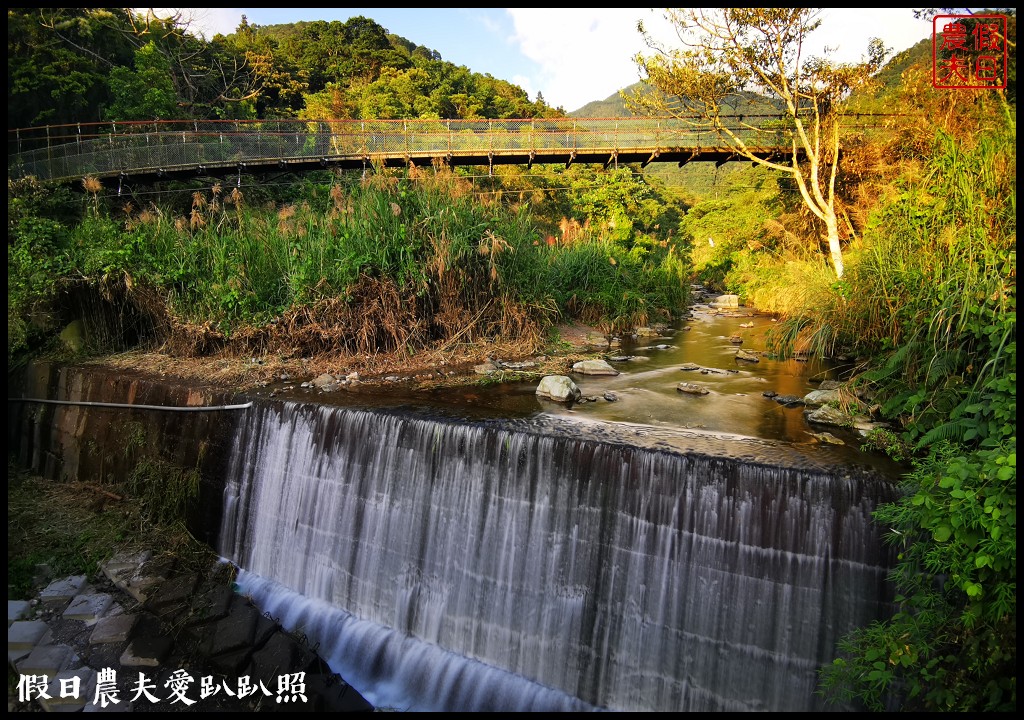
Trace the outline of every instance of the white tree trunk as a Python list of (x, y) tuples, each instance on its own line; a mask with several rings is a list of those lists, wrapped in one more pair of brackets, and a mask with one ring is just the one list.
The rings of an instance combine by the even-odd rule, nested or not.
[(842, 278), (844, 271), (844, 267), (838, 229), (838, 221), (833, 210), (830, 207), (826, 212), (825, 220), (827, 229), (827, 237), (832, 261), (836, 272), (837, 278)]

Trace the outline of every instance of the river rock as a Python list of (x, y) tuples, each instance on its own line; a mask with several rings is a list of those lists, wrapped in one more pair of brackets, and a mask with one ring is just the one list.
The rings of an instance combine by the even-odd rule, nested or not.
[(605, 360), (595, 359), (597, 360), (586, 360), (575, 363), (572, 367), (573, 372), (585, 375), (617, 375), (620, 373), (615, 369)]
[(531, 369), (537, 367), (537, 363), (532, 361), (521, 361), (517, 362), (501, 362), (501, 367), (505, 369), (514, 370), (522, 370)]
[(732, 294), (724, 294), (716, 297), (712, 302), (713, 305), (719, 307), (727, 307), (734, 308), (739, 306), (739, 296)]
[(656, 337), (660, 335), (659, 331), (651, 327), (639, 327), (634, 330), (634, 334), (638, 337)]
[(489, 375), (498, 371), (498, 367), (492, 360), (487, 360), (486, 362), (474, 366), (474, 373), (482, 375)]
[(558, 402), (569, 403), (577, 401), (581, 396), (581, 392), (577, 385), (567, 376), (555, 375), (550, 375), (542, 378), (536, 390), (538, 396)]
[(592, 333), (587, 335), (586, 344), (590, 347), (597, 349), (607, 349), (610, 344), (609, 340), (606, 336), (594, 333)]
[(759, 361), (758, 356), (742, 349), (738, 349), (735, 357), (737, 361), (738, 360), (747, 362), (758, 363)]
[(819, 385), (818, 390), (836, 390), (843, 387), (844, 383), (839, 381), (833, 380), (823, 380)]
[(700, 370), (702, 367), (694, 363), (685, 363), (679, 370), (686, 371), (693, 371)]
[(610, 391), (606, 391), (603, 396), (606, 401), (611, 402), (615, 402), (619, 399), (616, 393)]
[(820, 433), (811, 433), (811, 436), (823, 443), (837, 445), (845, 445), (845, 442), (828, 432), (824, 432)]
[(325, 373), (312, 380), (310, 384), (315, 387), (325, 391), (329, 391), (337, 389), (338, 385), (337, 380), (333, 375)]
[(839, 391), (834, 389), (819, 389), (807, 393), (803, 398), (806, 405), (818, 407), (826, 404), (839, 401)]
[(677, 384), (677, 390), (684, 393), (696, 395), (706, 395), (710, 392), (706, 387), (691, 383), (682, 382)]
[(840, 410), (831, 406), (826, 405), (811, 411), (805, 411), (805, 418), (808, 422), (827, 425), (846, 427), (852, 425), (853, 421), (852, 417)]
[(795, 406), (804, 404), (802, 397), (794, 395), (778, 395), (773, 399), (778, 403), (787, 406)]
[(729, 338), (730, 343), (738, 345), (743, 343), (743, 338), (737, 335), (734, 335)]

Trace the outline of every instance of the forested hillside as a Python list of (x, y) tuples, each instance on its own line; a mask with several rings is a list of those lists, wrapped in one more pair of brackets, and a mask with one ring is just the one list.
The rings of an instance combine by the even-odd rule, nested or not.
[(445, 118), (454, 119), (534, 117), (559, 113), (540, 101), (531, 101), (524, 90), (513, 84), (443, 60), (440, 53), (393, 34), (369, 18), (356, 17), (344, 22), (309, 22), (261, 27), (243, 20), (235, 32), (206, 41), (173, 23), (119, 9), (75, 8), (16, 8), (8, 10), (8, 127), (13, 128), (42, 124), (189, 118)]

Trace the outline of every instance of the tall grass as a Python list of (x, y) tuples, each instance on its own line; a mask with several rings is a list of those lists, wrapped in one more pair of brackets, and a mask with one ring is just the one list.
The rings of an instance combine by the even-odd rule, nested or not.
[(787, 335), (776, 338), (791, 343), (796, 337), (826, 355), (841, 348), (879, 359), (877, 369), (865, 376), (889, 400), (886, 408), (890, 414), (904, 414), (921, 437), (947, 421), (959, 405), (973, 405), (985, 384), (1008, 370), (1015, 358), (1016, 188), (1014, 131), (982, 133), (970, 147), (946, 134), (938, 134), (933, 157), (922, 180), (904, 185), (898, 198), (876, 214), (862, 250), (852, 254), (842, 282), (819, 288), (807, 310), (786, 321)]
[[(683, 310), (688, 287), (686, 263), (677, 248), (647, 235), (624, 247), (603, 231), (577, 230), (571, 242), (553, 243), (538, 228), (527, 205), (480, 201), (465, 181), (450, 173), (414, 170), (403, 176), (381, 172), (362, 181), (307, 187), (305, 193), (284, 204), (256, 203), (255, 192), (236, 188), (228, 192), (219, 185), (193, 192), (190, 204), (122, 208), (116, 217), (92, 207), (71, 234), (73, 270), (88, 280), (131, 292), (145, 287), (159, 302), (172, 332), (211, 335), (260, 347), (294, 341), (303, 352), (344, 346), (362, 351), (403, 349), (484, 335), (515, 335), (540, 339), (543, 326), (559, 318), (581, 319), (618, 331)], [(210, 347), (205, 341), (181, 343), (194, 352)]]

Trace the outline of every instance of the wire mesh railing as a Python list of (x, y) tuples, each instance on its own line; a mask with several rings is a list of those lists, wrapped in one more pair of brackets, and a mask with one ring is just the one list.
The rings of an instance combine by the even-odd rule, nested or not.
[[(625, 153), (733, 149), (717, 132), (695, 119), (641, 118), (574, 119), (570, 118), (500, 120), (305, 120), (111, 122), (9, 130), (9, 178), (34, 176), (42, 180), (67, 181), (89, 176), (107, 177), (125, 174), (158, 173), (189, 169), (325, 160), (360, 160), (470, 157), (568, 155), (576, 153), (614, 156)], [(782, 116), (764, 115), (726, 117), (725, 125), (741, 142), (758, 149), (788, 151), (790, 123)]]

